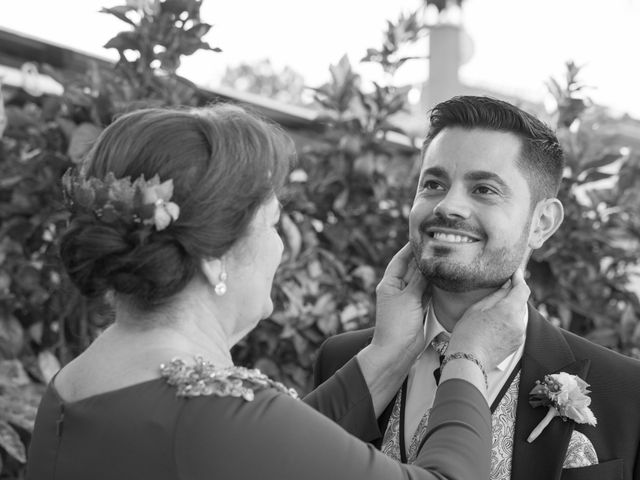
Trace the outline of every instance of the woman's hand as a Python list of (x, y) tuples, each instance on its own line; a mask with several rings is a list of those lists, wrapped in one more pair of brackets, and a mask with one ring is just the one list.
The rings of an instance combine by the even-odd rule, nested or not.
[(386, 269), (383, 277), (376, 289), (376, 314), (375, 331), (372, 344), (392, 351), (397, 355), (407, 355), (412, 361), (425, 349), (424, 326), (426, 280), (417, 267), (410, 245), (406, 244), (392, 259)]
[(447, 353), (462, 352), (471, 353), (477, 357), (488, 371), (496, 366), (521, 345), (525, 334), (524, 318), (530, 291), (524, 280), (522, 270), (518, 269), (511, 278), (500, 289), (468, 308), (455, 326), (452, 334)]
[(357, 354), (358, 361), (371, 395), (376, 415), (380, 415), (386, 406), (396, 393), (414, 361), (424, 349), (425, 343), (423, 323), (424, 317), (424, 300), (427, 283), (417, 267), (408, 243), (391, 260), (376, 290), (377, 300), (375, 332), (371, 343)]

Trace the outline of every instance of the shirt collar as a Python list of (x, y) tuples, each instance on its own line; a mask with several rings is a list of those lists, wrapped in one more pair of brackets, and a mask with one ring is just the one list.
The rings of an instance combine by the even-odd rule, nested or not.
[(443, 332), (450, 334), (440, 323), (435, 315), (433, 307), (431, 302), (429, 302), (425, 316), (424, 329), (424, 337), (426, 342), (428, 348), (435, 337), (439, 334)]
[[(430, 347), (432, 342), (439, 333), (444, 332), (450, 335), (450, 333), (441, 325), (436, 316), (431, 302), (429, 302), (425, 316), (424, 329), (424, 337), (427, 343), (425, 349)], [(518, 349), (507, 357), (494, 368), (503, 371), (510, 365), (514, 357), (519, 354), (523, 347), (525, 338), (523, 341), (519, 349)], [(528, 303), (524, 313), (524, 328), (526, 333), (528, 322)]]

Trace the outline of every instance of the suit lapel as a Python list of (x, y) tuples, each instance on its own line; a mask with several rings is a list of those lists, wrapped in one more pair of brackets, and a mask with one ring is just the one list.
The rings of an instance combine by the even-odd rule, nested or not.
[(570, 421), (564, 422), (557, 416), (534, 442), (528, 443), (526, 438), (547, 413), (547, 409), (542, 407), (534, 408), (529, 404), (529, 393), (535, 385), (536, 380), (542, 380), (545, 375), (563, 371), (585, 379), (590, 364), (589, 360), (577, 361), (560, 331), (547, 322), (533, 307), (529, 304), (529, 317), (525, 347), (522, 359), (522, 367), (515, 426), (511, 479), (518, 480), (559, 479), (569, 441), (574, 428), (574, 423)]

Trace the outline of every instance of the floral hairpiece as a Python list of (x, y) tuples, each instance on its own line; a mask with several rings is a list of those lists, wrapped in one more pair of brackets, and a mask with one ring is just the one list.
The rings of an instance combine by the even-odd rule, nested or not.
[(571, 420), (577, 423), (595, 426), (598, 421), (589, 407), (591, 400), (589, 396), (588, 384), (576, 375), (571, 375), (565, 372), (561, 372), (557, 374), (546, 375), (543, 381), (536, 381), (536, 385), (529, 394), (530, 398), (529, 402), (533, 407), (546, 406), (550, 408), (544, 418), (535, 428), (527, 439), (529, 443), (533, 442), (542, 432), (555, 416), (560, 416), (563, 421)]
[(77, 213), (92, 214), (102, 222), (109, 224), (114, 224), (120, 222), (126, 225), (150, 226), (159, 231), (163, 230), (179, 218), (180, 208), (176, 203), (170, 201), (173, 194), (173, 183), (172, 178), (161, 183), (158, 174), (146, 181), (142, 175), (132, 183), (130, 177), (117, 179), (113, 173), (108, 173), (106, 177), (102, 180), (95, 177), (85, 177), (74, 168), (66, 171), (62, 179), (63, 190), (68, 204), (71, 210)]

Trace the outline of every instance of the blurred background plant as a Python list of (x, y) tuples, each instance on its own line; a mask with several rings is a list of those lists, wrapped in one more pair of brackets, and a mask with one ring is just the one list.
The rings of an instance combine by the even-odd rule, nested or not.
[(589, 88), (579, 81), (580, 68), (572, 62), (567, 62), (565, 78), (561, 81), (550, 79), (549, 88), (557, 104), (555, 116), (557, 133), (566, 154), (567, 165), (559, 197), (565, 207), (565, 219), (559, 231), (539, 250), (535, 252), (528, 266), (533, 299), (554, 323), (607, 347), (640, 359), (640, 331), (638, 295), (638, 261), (640, 250), (640, 204), (639, 185), (640, 153), (621, 143), (618, 135), (622, 128), (622, 122), (608, 115), (604, 109), (592, 104), (588, 95)]
[(241, 92), (248, 92), (291, 105), (304, 105), (310, 103), (305, 98), (305, 85), (303, 76), (288, 65), (280, 69), (273, 65), (268, 57), (257, 62), (249, 63), (240, 63), (236, 65), (227, 67), (219, 85)]
[[(151, 105), (201, 104), (209, 100), (198, 95), (196, 87), (174, 73), (181, 57), (200, 49), (215, 50), (201, 40), (210, 26), (199, 21), (199, 0), (137, 1), (103, 11), (124, 21), (132, 30), (118, 34), (104, 46), (118, 49), (120, 61), (112, 72), (90, 64), (85, 75), (74, 77), (45, 68), (66, 87), (62, 97), (36, 97), (18, 90), (0, 102), (0, 181), (0, 478), (23, 478), (25, 453), (42, 389), (60, 367), (79, 354), (113, 318), (108, 302), (88, 303), (68, 281), (57, 257), (57, 240), (68, 216), (62, 208), (59, 178), (68, 167), (81, 160), (92, 140), (119, 112)], [(256, 367), (304, 393), (310, 389), (314, 353), (325, 338), (336, 333), (372, 325), (375, 311), (374, 290), (390, 257), (407, 241), (408, 216), (417, 179), (419, 141), (404, 133), (398, 120), (406, 112), (409, 87), (395, 84), (395, 73), (412, 59), (403, 54), (403, 48), (430, 33), (411, 13), (388, 23), (379, 48), (368, 49), (363, 59), (385, 71), (384, 83), (365, 83), (346, 56), (330, 67), (330, 82), (311, 90), (312, 106), (322, 112), (315, 129), (306, 136), (294, 135), (300, 156), (283, 199), (284, 207), (280, 228), (287, 247), (274, 287), (275, 313), (233, 349), (236, 362)], [(616, 133), (619, 121), (588, 100), (588, 89), (578, 81), (579, 67), (568, 62), (566, 78), (549, 82), (557, 105), (553, 120), (567, 155), (566, 179), (560, 195), (567, 211), (564, 226), (543, 248), (535, 253), (528, 267), (533, 301), (555, 323), (627, 355), (640, 358), (640, 334), (638, 286), (640, 154), (621, 142)], [(251, 82), (251, 66), (244, 65), (228, 75), (229, 86), (240, 87), (239, 78), (255, 93), (293, 90), (271, 66), (258, 69), (255, 82)], [(301, 98), (299, 77), (292, 69), (290, 78)]]

